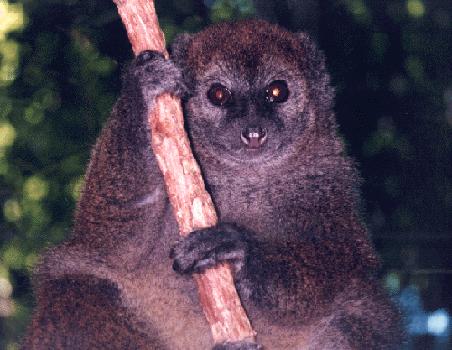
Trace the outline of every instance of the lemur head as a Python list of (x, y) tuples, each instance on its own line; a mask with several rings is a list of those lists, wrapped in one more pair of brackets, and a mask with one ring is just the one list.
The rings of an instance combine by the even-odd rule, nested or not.
[(187, 126), (196, 152), (212, 157), (231, 166), (256, 163), (276, 165), (291, 155), (298, 153), (309, 144), (328, 143), (328, 139), (336, 138), (336, 129), (331, 110), (333, 94), (325, 68), (323, 56), (306, 34), (295, 34), (263, 21), (254, 20), (235, 23), (223, 23), (212, 26), (197, 34), (179, 36), (172, 48), (172, 58), (183, 70), (190, 93), (184, 106)]

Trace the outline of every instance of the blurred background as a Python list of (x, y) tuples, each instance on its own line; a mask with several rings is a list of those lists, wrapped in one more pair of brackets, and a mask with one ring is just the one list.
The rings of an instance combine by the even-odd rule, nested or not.
[[(195, 32), (214, 22), (255, 16), (279, 23), (292, 31), (308, 31), (324, 51), (337, 93), (336, 106), (337, 116), (350, 153), (358, 160), (363, 178), (363, 208), (375, 245), (383, 260), (382, 282), (403, 310), (409, 337), (404, 349), (451, 349), (452, 271), (452, 1), (448, 0), (321, 0), (156, 0), (157, 13), (169, 43), (179, 31)], [(79, 1), (75, 0), (0, 0), (0, 349), (16, 350), (33, 308), (30, 275), (40, 253), (47, 247), (63, 240), (70, 230), (72, 215), (89, 157), (89, 151), (119, 92), (121, 68), (132, 57), (130, 46), (112, 0)]]

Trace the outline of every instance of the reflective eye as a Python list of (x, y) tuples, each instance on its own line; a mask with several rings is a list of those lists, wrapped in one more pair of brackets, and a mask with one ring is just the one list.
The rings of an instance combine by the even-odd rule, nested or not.
[(289, 94), (289, 90), (286, 81), (282, 80), (276, 80), (274, 81), (268, 85), (265, 91), (266, 97), (266, 101), (270, 103), (275, 103), (273, 102), (279, 103), (287, 101)]
[(216, 83), (212, 85), (207, 93), (207, 96), (211, 103), (217, 106), (222, 106), (226, 104), (230, 99), (231, 97), (231, 93), (229, 89), (228, 89), (224, 86), (218, 83)]

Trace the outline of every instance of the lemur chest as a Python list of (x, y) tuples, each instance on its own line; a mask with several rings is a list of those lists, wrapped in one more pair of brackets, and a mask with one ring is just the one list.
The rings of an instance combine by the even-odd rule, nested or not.
[(298, 209), (294, 206), (289, 206), (292, 201), (290, 196), (281, 191), (268, 191), (269, 184), (257, 186), (234, 186), (214, 187), (212, 194), (219, 216), (222, 221), (236, 224), (240, 227), (247, 229), (252, 233), (265, 235), (271, 232), (274, 234), (290, 231), (294, 226), (296, 217), (290, 213)]

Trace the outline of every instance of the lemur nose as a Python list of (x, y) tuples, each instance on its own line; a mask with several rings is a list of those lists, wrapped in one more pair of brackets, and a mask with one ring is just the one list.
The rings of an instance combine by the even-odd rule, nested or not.
[(267, 138), (268, 133), (266, 129), (265, 128), (257, 127), (247, 127), (242, 131), (241, 135), (241, 139), (244, 144), (249, 148), (256, 149), (263, 145)]

